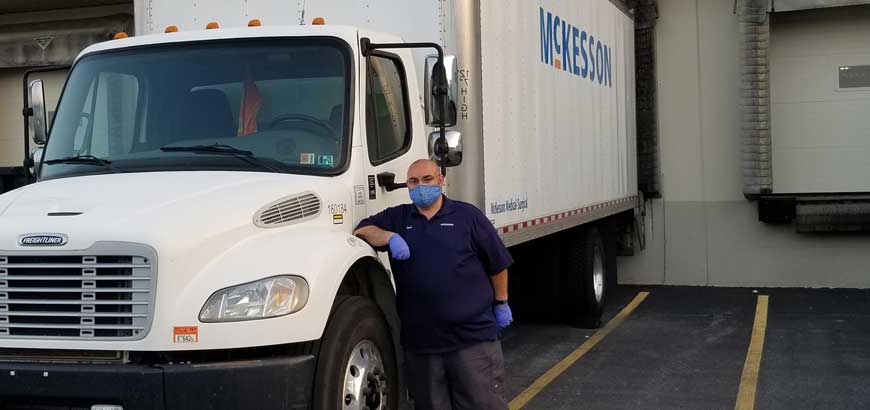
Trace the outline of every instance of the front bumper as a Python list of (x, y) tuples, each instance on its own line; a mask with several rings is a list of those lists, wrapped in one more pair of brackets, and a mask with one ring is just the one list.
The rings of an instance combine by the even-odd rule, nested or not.
[(0, 363), (0, 409), (16, 409), (88, 410), (95, 404), (120, 405), (126, 410), (251, 409), (307, 409), (309, 405), (316, 362), (313, 355), (201, 364), (140, 365), (104, 364), (64, 364)]

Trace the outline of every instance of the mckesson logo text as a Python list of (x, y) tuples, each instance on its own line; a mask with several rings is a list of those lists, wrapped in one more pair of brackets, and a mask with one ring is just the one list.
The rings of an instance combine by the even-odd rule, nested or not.
[(613, 49), (595, 37), (581, 28), (571, 24), (560, 16), (556, 16), (540, 7), (539, 15), (540, 23), (540, 59), (542, 63), (557, 69), (591, 81), (603, 86), (612, 87), (612, 73)]
[(60, 235), (25, 235), (27, 236), (22, 236), (19, 240), (20, 245), (25, 246), (60, 246), (66, 244), (67, 240), (66, 236)]

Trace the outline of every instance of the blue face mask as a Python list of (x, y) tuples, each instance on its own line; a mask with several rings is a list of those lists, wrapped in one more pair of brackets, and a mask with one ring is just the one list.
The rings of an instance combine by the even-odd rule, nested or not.
[(417, 207), (426, 208), (433, 204), (441, 195), (441, 185), (418, 185), (418, 186), (409, 190), (410, 197), (412, 201)]

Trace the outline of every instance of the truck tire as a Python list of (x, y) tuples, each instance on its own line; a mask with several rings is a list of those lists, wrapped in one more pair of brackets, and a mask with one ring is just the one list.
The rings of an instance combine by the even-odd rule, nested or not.
[(398, 374), (395, 351), (390, 332), (383, 314), (374, 302), (363, 297), (339, 295), (333, 307), (333, 312), (326, 327), (318, 355), (314, 384), (313, 408), (320, 410), (358, 409), (383, 410), (396, 410), (398, 406)]
[(606, 302), (607, 285), (606, 256), (606, 249), (601, 235), (596, 226), (584, 229), (569, 231), (567, 235), (566, 245), (563, 255), (564, 264), (562, 274), (562, 281), (565, 294), (561, 297), (566, 322), (574, 327), (595, 328), (601, 326), (601, 318)]

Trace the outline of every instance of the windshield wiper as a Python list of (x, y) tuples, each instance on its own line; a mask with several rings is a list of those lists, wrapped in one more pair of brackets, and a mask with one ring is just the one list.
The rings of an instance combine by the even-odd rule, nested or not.
[(160, 148), (161, 151), (168, 152), (189, 152), (201, 154), (228, 155), (242, 160), (252, 165), (263, 168), (276, 173), (281, 173), (283, 172), (264, 162), (255, 156), (253, 152), (239, 149), (230, 145), (222, 144), (214, 144), (212, 145), (178, 146), (165, 146)]
[(52, 165), (53, 164), (79, 164), (96, 165), (108, 168), (111, 172), (120, 172), (111, 165), (112, 161), (101, 158), (88, 154), (79, 154), (77, 155), (43, 161), (44, 164)]
[(49, 160), (44, 161), (45, 164), (58, 164), (62, 163), (67, 164), (81, 163), (101, 165), (107, 166), (111, 164), (110, 160), (103, 159), (89, 154), (77, 154), (79, 155), (72, 156)]

